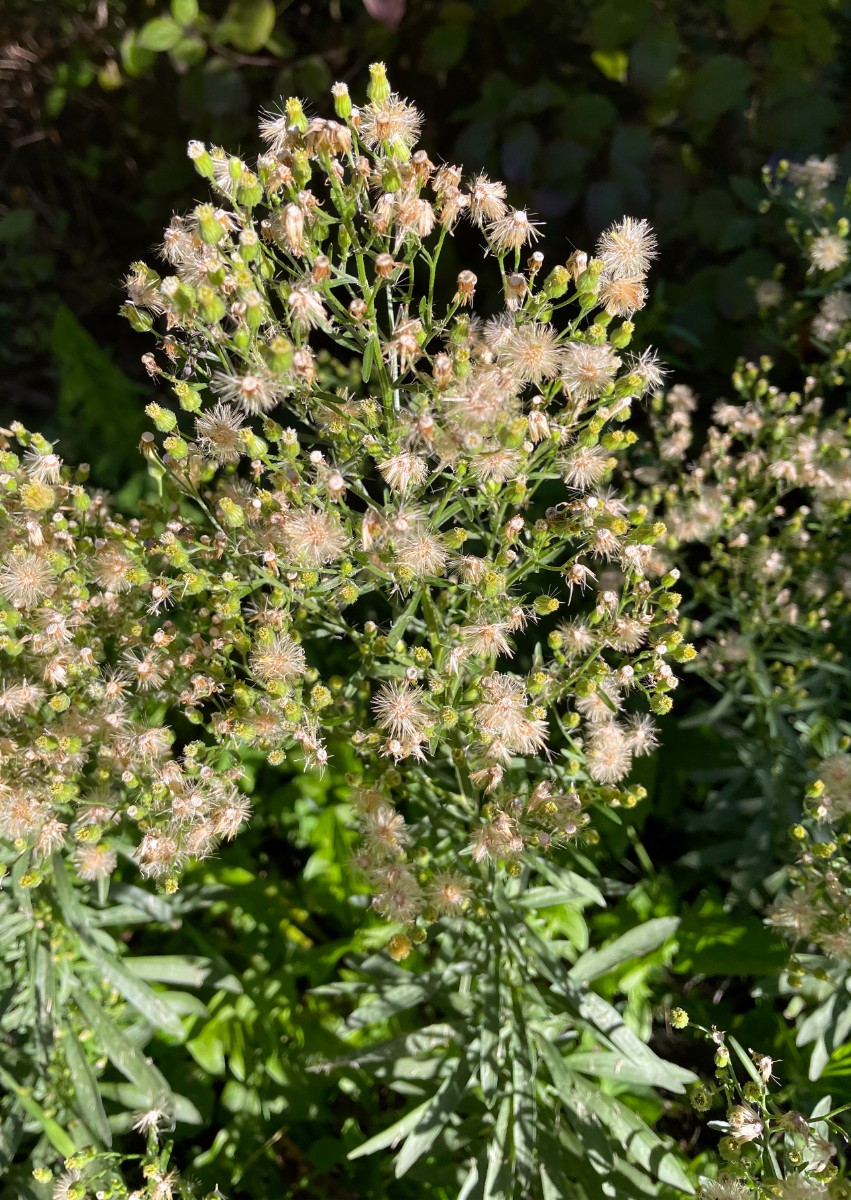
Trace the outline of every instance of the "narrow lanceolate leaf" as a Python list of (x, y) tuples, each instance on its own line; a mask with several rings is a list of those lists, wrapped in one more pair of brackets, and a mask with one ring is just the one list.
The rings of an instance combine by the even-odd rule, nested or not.
[(184, 1027), (179, 1017), (163, 997), (129, 971), (121, 960), (111, 955), (98, 945), (84, 940), (82, 946), (84, 953), (98, 970), (103, 978), (117, 990), (129, 1004), (159, 1030), (180, 1040), (184, 1039)]
[(348, 1153), (348, 1159), (353, 1160), (399, 1144), (417, 1125), (432, 1101), (428, 1100), (415, 1108), (389, 1127)]
[(607, 1127), (616, 1140), (623, 1148), (627, 1159), (641, 1166), (655, 1177), (689, 1195), (694, 1194), (694, 1189), (675, 1152), (627, 1106), (585, 1081), (577, 1081), (574, 1086), (574, 1103), (582, 1107), (583, 1111), (593, 1113), (600, 1122)]
[(20, 1107), (41, 1129), (49, 1141), (63, 1158), (71, 1157), (79, 1147), (68, 1133), (53, 1119), (48, 1116), (40, 1104), (31, 1097), (23, 1086), (18, 1085), (9, 1073), (0, 1068), (0, 1083), (15, 1099)]
[(0, 1173), (5, 1173), (15, 1156), (23, 1134), (23, 1119), (19, 1111), (14, 1109), (6, 1118), (0, 1126)]
[(66, 1063), (69, 1069), (73, 1091), (74, 1107), (93, 1136), (106, 1146), (111, 1146), (112, 1139), (109, 1125), (101, 1098), (96, 1077), (83, 1048), (71, 1029), (66, 1027), (62, 1041)]
[[(691, 1195), (694, 1190), (675, 1153), (638, 1115), (615, 1098), (571, 1072), (568, 1060), (563, 1059), (557, 1048), (544, 1039), (540, 1041), (540, 1052), (549, 1070), (555, 1088), (566, 1109), (585, 1125), (601, 1126), (607, 1129), (624, 1151), (628, 1159), (638, 1164), (657, 1178)], [(603, 1171), (612, 1167), (601, 1159), (597, 1169)]]
[(202, 956), (156, 955), (127, 957), (123, 962), (133, 974), (146, 981), (153, 981), (192, 987), (206, 986), (238, 993), (242, 989), (238, 981), (233, 975), (221, 973), (210, 959)]
[(588, 951), (580, 957), (568, 973), (571, 980), (576, 983), (588, 983), (604, 975), (631, 959), (648, 955), (660, 947), (676, 930), (679, 924), (679, 917), (663, 917), (649, 920), (624, 934), (603, 948)]
[(139, 1088), (147, 1098), (150, 1106), (155, 1106), (164, 1098), (168, 1099), (171, 1094), (167, 1080), (127, 1036), (109, 1014), (104, 1011), (101, 1006), (81, 989), (77, 989), (74, 994), (74, 1000), (100, 1046), (116, 1069), (130, 1082)]
[(646, 1083), (650, 1086), (657, 1086), (676, 1093), (682, 1093), (687, 1085), (697, 1082), (697, 1077), (694, 1073), (662, 1059), (657, 1055), (627, 1026), (619, 1012), (602, 998), (590, 992), (581, 997), (578, 1004), (580, 1017), (589, 1023), (601, 1038), (611, 1049), (619, 1051), (630, 1064), (633, 1070), (643, 1072)]
[(395, 1174), (398, 1179), (409, 1170), (432, 1146), (458, 1107), (471, 1073), (469, 1064), (462, 1058), (451, 1075), (442, 1084), (423, 1111), (421, 1118), (414, 1130), (409, 1134), (395, 1162)]

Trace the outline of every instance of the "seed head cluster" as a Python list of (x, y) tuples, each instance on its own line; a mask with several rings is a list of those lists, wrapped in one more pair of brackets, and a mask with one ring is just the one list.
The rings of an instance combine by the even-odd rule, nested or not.
[[(493, 867), (516, 875), (537, 854), (593, 837), (594, 807), (636, 804), (643, 790), (627, 786), (633, 760), (656, 745), (654, 714), (667, 711), (676, 680), (669, 660), (683, 659), (675, 576), (656, 548), (665, 525), (610, 487), (619, 456), (634, 440), (628, 413), (662, 378), (653, 355), (631, 356), (632, 314), (643, 304), (656, 242), (646, 221), (626, 218), (603, 233), (595, 256), (576, 252), (546, 268), (540, 221), (509, 203), (504, 184), (431, 159), (417, 144), (422, 116), (392, 90), (377, 63), (364, 106), (354, 105), (344, 84), (333, 87), (334, 119), (308, 118), (295, 98), (260, 119), (264, 151), (251, 163), (193, 141), (188, 155), (213, 195), (166, 229), (159, 268), (139, 262), (129, 272), (124, 317), (158, 343), (143, 361), (161, 388), (141, 448), (162, 488), (163, 506), (124, 523), (39, 438), (16, 427), (4, 440), (0, 592), (7, 666), (0, 695), (1, 831), (27, 859), (34, 882), (50, 854), (65, 850), (83, 880), (106, 879), (130, 844), (139, 870), (173, 889), (185, 862), (211, 853), (249, 818), (238, 764), (247, 749), (260, 750), (274, 769), (319, 770), (345, 755), (360, 843), (354, 860), (381, 915), (403, 924), (472, 913)], [(445, 247), (463, 221), (483, 240), (480, 254), (447, 276)], [(476, 313), (477, 282), (487, 280), (502, 309)]]

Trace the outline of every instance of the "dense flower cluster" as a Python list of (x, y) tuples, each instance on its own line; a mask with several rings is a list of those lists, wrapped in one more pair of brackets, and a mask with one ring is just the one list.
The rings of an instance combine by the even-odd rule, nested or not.
[[(295, 99), (260, 122), (267, 149), (254, 164), (193, 142), (188, 154), (216, 197), (170, 223), (163, 242), (164, 274), (138, 262), (129, 272), (126, 315), (138, 330), (158, 329), (158, 349), (143, 361), (173, 397), (147, 409), (160, 436), (145, 434), (142, 447), (163, 498), (142, 518), (122, 524), (69, 474), (46, 442), (15, 429), (23, 455), (5, 449), (4, 549), (0, 581), (10, 661), (0, 702), (12, 779), (2, 796), (2, 832), (37, 866), (49, 852), (69, 845), (83, 879), (108, 876), (122, 847), (132, 850), (143, 872), (173, 886), (183, 863), (234, 835), (249, 813), (235, 764), (241, 748), (260, 747), (274, 765), (295, 755), (319, 771), (345, 742), (357, 757), (350, 790), (363, 837), (357, 863), (370, 878), (376, 909), (395, 921), (464, 910), (487, 861), (517, 868), (525, 847), (564, 844), (586, 835), (590, 805), (635, 803), (626, 783), (633, 759), (657, 745), (650, 710), (666, 712), (676, 680), (669, 661), (690, 657), (676, 629), (678, 597), (655, 546), (666, 529), (639, 503), (630, 505), (607, 486), (619, 452), (636, 437), (623, 427), (633, 403), (662, 382), (656, 358), (627, 351), (656, 243), (646, 222), (627, 218), (603, 234), (594, 258), (578, 252), (545, 273), (537, 221), (508, 205), (503, 184), (431, 161), (415, 144), (421, 116), (394, 93), (376, 65), (365, 106), (355, 108), (342, 84), (333, 89), (337, 120), (307, 117)], [(486, 247), (478, 269), (498, 272), (505, 306), (486, 317), (474, 314), (477, 274), (465, 267), (442, 300), (441, 251), (463, 221), (482, 231)], [(187, 744), (173, 729), (176, 712), (199, 727), (199, 740)], [(352, 664), (345, 679), (325, 669), (331, 645)], [(125, 843), (128, 817), (140, 830), (136, 846)]]

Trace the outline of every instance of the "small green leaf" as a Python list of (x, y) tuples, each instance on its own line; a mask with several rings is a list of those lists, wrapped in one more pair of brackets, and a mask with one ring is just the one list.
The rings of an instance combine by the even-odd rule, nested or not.
[(629, 61), (628, 56), (625, 52), (618, 50), (600, 50), (592, 52), (591, 59), (605, 77), (615, 82), (622, 83), (626, 82)]
[(215, 1076), (221, 1076), (225, 1074), (226, 1066), (225, 1052), (226, 1048), (225, 1040), (227, 1033), (222, 1021), (213, 1020), (195, 1037), (189, 1040), (186, 1044), (187, 1049), (198, 1064), (209, 1074)]
[(203, 61), (207, 53), (207, 46), (203, 39), (193, 34), (182, 38), (170, 53), (173, 60), (186, 67), (194, 66)]
[(183, 29), (193, 24), (197, 21), (199, 14), (199, 6), (196, 0), (171, 0), (170, 8), (172, 16), (175, 22)]
[(218, 31), (219, 37), (244, 53), (255, 53), (264, 47), (274, 31), (276, 20), (276, 9), (272, 0), (232, 0)]
[(141, 49), (156, 52), (165, 52), (174, 48), (182, 38), (182, 30), (175, 20), (169, 17), (158, 17), (150, 20), (139, 31), (137, 43)]
[(374, 353), (374, 341), (371, 339), (367, 344), (364, 350), (361, 371), (361, 376), (364, 382), (368, 382), (371, 376)]

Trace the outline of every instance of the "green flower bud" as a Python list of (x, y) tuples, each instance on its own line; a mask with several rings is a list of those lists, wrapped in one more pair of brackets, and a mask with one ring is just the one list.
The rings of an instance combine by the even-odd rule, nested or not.
[(187, 457), (189, 449), (188, 444), (181, 436), (173, 435), (166, 438), (163, 444), (166, 451), (177, 461), (182, 461)]
[(292, 365), (294, 348), (285, 336), (279, 335), (270, 342), (260, 345), (260, 352), (270, 370), (278, 374), (286, 374)]
[(227, 310), (225, 302), (213, 288), (203, 284), (197, 291), (199, 310), (202, 319), (209, 324), (217, 324), (225, 315)]
[(386, 67), (382, 61), (369, 65), (370, 82), (367, 87), (367, 97), (372, 102), (378, 104), (387, 100), (391, 94), (391, 88), (387, 78)]
[(195, 391), (184, 381), (180, 381), (174, 386), (173, 391), (182, 409), (187, 412), (196, 413), (201, 410), (202, 404), (200, 395)]
[(552, 269), (544, 280), (542, 289), (545, 296), (549, 299), (558, 299), (566, 293), (571, 279), (570, 273), (566, 267), (559, 265)]
[(137, 308), (134, 304), (126, 303), (119, 308), (119, 315), (125, 318), (136, 332), (145, 333), (149, 332), (153, 326), (153, 317), (151, 313), (145, 310)]
[(212, 181), (214, 177), (214, 165), (212, 159), (203, 142), (193, 140), (188, 143), (187, 150), (187, 155), (198, 173), (202, 177)]
[(213, 206), (209, 204), (196, 206), (195, 213), (199, 236), (207, 245), (215, 245), (226, 235), (226, 230), (223, 224), (217, 217)]
[(155, 403), (148, 404), (145, 410), (147, 414), (153, 421), (156, 427), (160, 432), (167, 433), (173, 431), (177, 424), (177, 420), (174, 414)]
[(302, 133), (306, 132), (309, 126), (308, 120), (305, 114), (301, 100), (295, 97), (290, 97), (286, 100), (285, 109), (288, 124), (297, 131)]
[(331, 92), (334, 99), (334, 106), (336, 115), (342, 120), (348, 120), (352, 113), (352, 103), (348, 87), (345, 83), (338, 83), (332, 85)]
[(612, 331), (609, 338), (610, 344), (616, 349), (622, 349), (629, 345), (635, 328), (634, 324), (629, 321), (624, 321), (619, 328)]
[(256, 175), (249, 171), (243, 171), (237, 190), (237, 201), (248, 208), (252, 208), (259, 204), (263, 197), (263, 187)]

